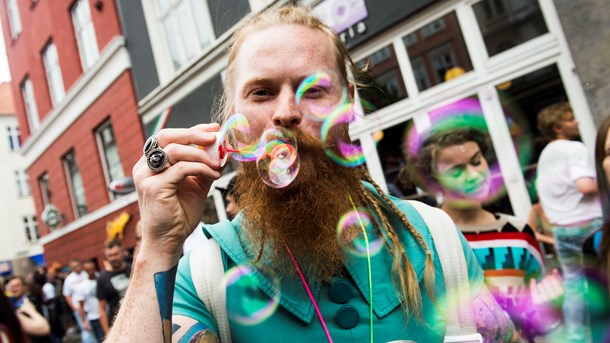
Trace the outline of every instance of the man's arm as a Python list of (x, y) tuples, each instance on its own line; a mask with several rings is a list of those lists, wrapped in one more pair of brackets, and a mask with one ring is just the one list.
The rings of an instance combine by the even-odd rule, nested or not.
[(74, 312), (76, 310), (74, 305), (72, 301), (72, 296), (64, 296), (65, 300), (72, 312)]
[(598, 186), (596, 180), (590, 177), (581, 177), (576, 180), (575, 184), (578, 191), (587, 196), (590, 196), (598, 194)]
[(88, 331), (89, 329), (90, 331), (89, 326), (84, 309), (84, 300), (80, 300), (79, 302), (80, 306), (79, 309), (79, 313), (81, 320), (83, 324), (84, 329)]
[(104, 334), (104, 335), (108, 335), (109, 328), (108, 317), (106, 309), (106, 301), (103, 299), (99, 299), (98, 298), (99, 302), (100, 325)]

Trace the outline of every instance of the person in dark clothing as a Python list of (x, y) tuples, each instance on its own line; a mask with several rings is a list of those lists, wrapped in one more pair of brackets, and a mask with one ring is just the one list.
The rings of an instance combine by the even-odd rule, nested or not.
[(104, 255), (109, 268), (101, 273), (97, 280), (97, 287), (96, 296), (99, 300), (100, 312), (100, 321), (104, 335), (108, 334), (109, 329), (112, 325), (113, 320), (119, 309), (121, 301), (126, 293), (129, 282), (131, 271), (131, 264), (126, 263), (123, 258), (123, 249), (121, 243), (115, 240), (106, 244), (104, 251)]

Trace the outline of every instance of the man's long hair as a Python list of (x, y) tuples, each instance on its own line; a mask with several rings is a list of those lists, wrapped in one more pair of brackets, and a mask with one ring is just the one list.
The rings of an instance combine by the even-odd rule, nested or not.
[[(373, 181), (364, 168), (360, 168), (360, 173), (362, 178), (370, 183), (377, 189), (378, 197), (360, 185), (355, 200), (366, 207), (372, 207), (381, 224), (381, 228), (389, 239), (387, 246), (394, 258), (392, 271), (395, 283), (403, 299), (402, 304), (408, 318), (411, 313), (421, 320), (422, 308), (422, 295), (416, 274), (396, 231), (397, 230), (407, 230), (420, 245), (426, 256), (424, 279), (425, 287), (430, 297), (435, 301), (434, 267), (431, 250), (427, 245), (420, 234), (410, 223), (406, 217), (384, 193), (380, 187)], [(249, 33), (279, 25), (300, 25), (321, 31), (328, 39), (329, 44), (336, 57), (337, 67), (345, 83), (361, 86), (364, 75), (352, 60), (345, 46), (334, 32), (320, 20), (311, 14), (310, 10), (293, 6), (278, 8), (265, 11), (246, 20), (239, 26), (233, 36), (233, 44), (229, 51), (228, 64), (224, 90), (221, 99), (217, 105), (219, 121), (223, 122), (234, 112), (235, 80), (234, 62), (241, 46)], [(392, 227), (388, 216), (397, 217), (402, 224), (399, 228)]]
[[(600, 257), (602, 265), (605, 270), (607, 276), (610, 278), (610, 185), (608, 182), (608, 176), (603, 167), (603, 162), (606, 156), (606, 140), (610, 126), (610, 114), (604, 120), (598, 129), (595, 148), (595, 162), (597, 178), (597, 182), (599, 187), (599, 194), (602, 206), (603, 218), (602, 231), (603, 229), (600, 253)], [(608, 284), (608, 289), (610, 292), (610, 281)]]

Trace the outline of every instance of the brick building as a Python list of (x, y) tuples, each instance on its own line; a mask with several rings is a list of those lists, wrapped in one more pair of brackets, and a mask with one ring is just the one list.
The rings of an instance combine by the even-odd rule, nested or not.
[[(106, 224), (125, 212), (132, 216), (124, 228), (126, 247), (134, 246), (133, 228), (138, 217), (136, 194), (118, 195), (109, 192), (108, 185), (111, 181), (130, 176), (132, 166), (141, 154), (144, 137), (130, 72), (131, 64), (117, 11), (113, 1), (64, 0), (54, 1), (25, 1), (9, 0), (0, 2), (0, 8), (18, 120), (23, 142), (22, 153), (25, 159), (39, 224), (39, 229), (47, 263), (58, 262), (65, 263), (71, 258), (100, 258), (106, 235)], [(60, 215), (61, 223), (44, 222), (49, 217), (42, 214), (45, 209), (56, 208)]]

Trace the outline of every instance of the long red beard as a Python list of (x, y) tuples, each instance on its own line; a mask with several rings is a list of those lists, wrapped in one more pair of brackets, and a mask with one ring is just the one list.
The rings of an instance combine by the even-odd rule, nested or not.
[(300, 131), (294, 131), (294, 136), (298, 143), (298, 151), (301, 162), (300, 171), (293, 183), (286, 188), (278, 189), (267, 186), (261, 180), (254, 163), (242, 164), (236, 188), (244, 216), (242, 230), (250, 248), (251, 258), (257, 260), (264, 247), (265, 258), (270, 260), (273, 269), (285, 275), (294, 275), (294, 268), (285, 246), (288, 245), (302, 267), (319, 280), (327, 280), (342, 269), (344, 260), (344, 253), (336, 238), (336, 229), (339, 219), (352, 208), (347, 194), (357, 194), (360, 189), (358, 169), (340, 166), (329, 159), (323, 151), (322, 145), (318, 139)]

